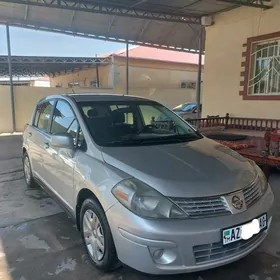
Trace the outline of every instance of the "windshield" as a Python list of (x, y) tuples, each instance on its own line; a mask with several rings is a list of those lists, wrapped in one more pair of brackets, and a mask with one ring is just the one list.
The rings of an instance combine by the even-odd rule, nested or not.
[(99, 145), (103, 146), (148, 145), (152, 145), (183, 142), (196, 140), (203, 137), (175, 114), (163, 106), (155, 102), (142, 101), (112, 102), (103, 101), (99, 102), (93, 102), (80, 102), (78, 105), (90, 132), (95, 142)]
[(177, 112), (180, 111), (188, 112), (192, 111), (193, 108), (196, 107), (196, 104), (192, 104), (186, 103), (188, 104), (184, 103), (186, 104), (181, 104), (177, 106), (174, 109), (173, 107), (173, 111)]

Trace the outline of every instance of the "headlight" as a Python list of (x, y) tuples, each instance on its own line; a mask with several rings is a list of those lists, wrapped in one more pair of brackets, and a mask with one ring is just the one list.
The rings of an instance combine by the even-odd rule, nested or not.
[(268, 187), (268, 182), (265, 175), (261, 169), (260, 170), (259, 166), (256, 165), (256, 167), (258, 171), (259, 181), (259, 185), (262, 196), (266, 191)]
[(261, 194), (262, 196), (265, 193), (268, 187), (268, 183), (265, 175), (261, 169), (254, 161), (250, 161), (250, 162), (254, 168), (257, 172), (258, 180), (257, 185), (258, 183)]
[(173, 218), (178, 219), (187, 218), (187, 215), (179, 208), (168, 199), (164, 196), (155, 190), (144, 183), (134, 178), (126, 179), (117, 184), (112, 190), (113, 195), (117, 198), (118, 201), (128, 209), (137, 215), (147, 218)]

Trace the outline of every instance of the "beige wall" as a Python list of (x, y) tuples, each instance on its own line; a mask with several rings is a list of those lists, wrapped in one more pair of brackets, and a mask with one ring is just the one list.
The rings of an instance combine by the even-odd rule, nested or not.
[(50, 87), (50, 81), (40, 80), (35, 80), (34, 82), (33, 80), (32, 86), (37, 87)]
[(280, 105), (280, 101), (243, 100), (239, 94), (241, 77), (240, 77), (242, 57), (242, 53), (244, 50), (243, 44), (246, 43), (246, 38), (270, 33), (280, 31), (280, 0), (274, 0), (274, 8), (263, 11), (262, 9), (243, 7), (217, 15), (214, 19), (215, 23), (213, 26), (207, 28), (206, 33), (206, 47), (204, 84), (203, 107), (203, 115), (223, 115), (227, 112), (234, 116), (269, 118), (280, 118), (279, 109)]
[[(129, 59), (129, 83), (130, 87), (143, 88), (155, 88), (180, 89), (181, 81), (196, 81), (197, 73), (197, 65), (192, 65), (166, 62), (156, 61), (141, 60), (135, 59)], [(125, 87), (126, 79), (126, 72), (125, 59), (123, 58), (115, 57), (115, 85), (121, 87)]]
[[(146, 60), (134, 59), (129, 59), (129, 94), (149, 98), (162, 103), (171, 108), (183, 102), (191, 102), (195, 101), (196, 91), (191, 89), (181, 89), (181, 82), (186, 81), (196, 81), (197, 73), (197, 65), (189, 65), (185, 64)], [(121, 92), (125, 93), (126, 89), (126, 73), (125, 58), (119, 57), (114, 57), (114, 79), (116, 92)]]
[[(56, 94), (71, 93), (71, 90), (62, 88), (56, 88), (34, 87), (20, 87), (15, 86), (14, 89), (15, 111), (16, 125), (16, 131), (22, 131), (25, 124), (29, 121), (35, 106), (38, 101), (42, 98), (49, 95)], [(12, 132), (11, 104), (10, 99), (10, 91), (9, 87), (5, 86), (0, 86), (0, 95), (1, 99), (0, 106), (0, 133), (7, 132)], [(75, 89), (76, 93), (88, 92), (109, 93), (113, 93), (113, 90), (97, 89), (87, 89), (86, 91), (83, 89)]]
[(171, 89), (173, 90), (167, 89), (154, 88), (142, 89), (144, 88), (138, 89), (134, 88), (130, 90), (130, 94), (136, 96), (138, 96), (154, 100), (163, 104), (170, 108), (172, 108), (179, 104), (186, 102), (194, 102), (196, 98), (195, 95), (196, 97), (195, 91), (191, 90), (183, 89)]
[(12, 120), (11, 115), (12, 113), (11, 108), (10, 89), (9, 87), (5, 86), (0, 86), (0, 129), (0, 133), (3, 132), (11, 132), (12, 128)]
[[(80, 81), (81, 88), (82, 87), (89, 87), (90, 85), (90, 81), (96, 79), (96, 69), (94, 68), (89, 68), (91, 69), (82, 70), (74, 73), (62, 75), (58, 75), (54, 77), (50, 77), (51, 88), (52, 87), (56, 87), (57, 84), (61, 85), (61, 87), (66, 88), (68, 88), (68, 83), (71, 82), (76, 81)], [(100, 66), (99, 69), (99, 78), (100, 86), (106, 88), (113, 87), (112, 83), (111, 70), (111, 65), (108, 65), (104, 66)]]

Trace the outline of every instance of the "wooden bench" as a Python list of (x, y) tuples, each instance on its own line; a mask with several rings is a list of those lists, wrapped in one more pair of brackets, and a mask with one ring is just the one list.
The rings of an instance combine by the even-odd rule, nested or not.
[[(280, 168), (280, 154), (279, 150), (280, 142), (280, 135), (275, 135), (273, 131), (280, 128), (280, 119), (245, 118), (243, 117), (231, 117), (227, 113), (225, 117), (215, 116), (208, 116), (208, 118), (203, 118), (192, 120), (189, 122), (198, 124), (197, 128), (198, 127), (202, 133), (206, 135), (214, 130), (221, 131), (220, 127), (221, 123), (224, 126), (225, 132), (234, 130), (243, 131), (248, 135), (247, 139), (242, 142), (245, 143), (255, 143), (254, 148), (250, 147), (238, 150), (236, 151), (243, 156), (256, 162), (260, 166), (261, 166), (268, 179), (270, 167)], [(257, 131), (261, 132), (262, 130), (264, 136), (255, 137)]]

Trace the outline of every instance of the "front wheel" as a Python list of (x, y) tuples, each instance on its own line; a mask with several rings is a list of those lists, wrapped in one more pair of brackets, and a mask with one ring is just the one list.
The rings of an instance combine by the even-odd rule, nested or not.
[(29, 158), (27, 152), (25, 152), (23, 156), (23, 168), (25, 181), (27, 186), (31, 188), (37, 187), (37, 185), (34, 179), (33, 175)]
[(119, 264), (114, 243), (109, 225), (107, 219), (103, 210), (99, 204), (93, 199), (88, 199), (84, 201), (81, 210), (80, 221), (81, 229), (81, 233), (84, 245), (88, 254), (92, 264), (97, 268), (103, 271), (110, 271), (118, 267)]

